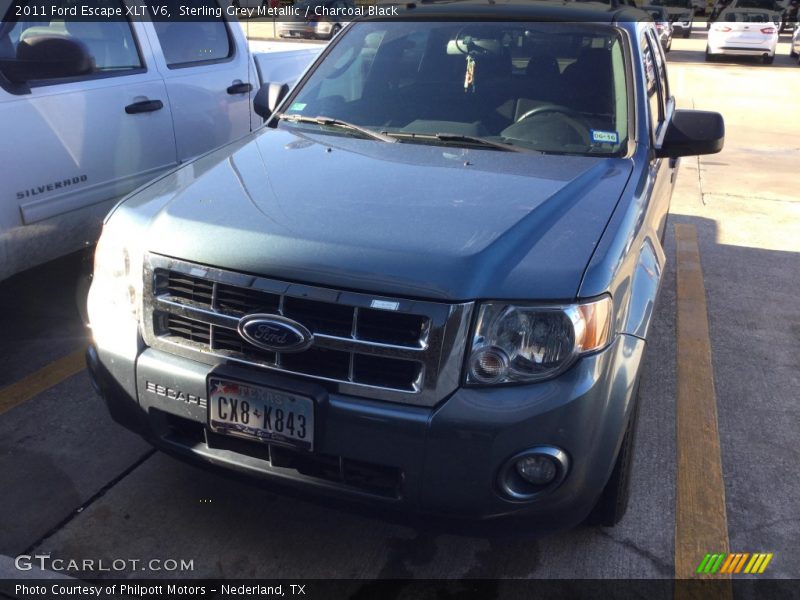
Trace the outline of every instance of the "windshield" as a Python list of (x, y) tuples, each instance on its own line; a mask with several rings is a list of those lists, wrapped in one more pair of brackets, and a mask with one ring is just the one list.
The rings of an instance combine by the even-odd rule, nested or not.
[[(415, 22), (364, 22), (353, 24), (290, 102), (283, 117), (327, 117), (388, 134), (401, 142), (477, 146), (501, 150), (503, 145), (550, 153), (617, 154), (627, 141), (627, 95), (622, 45), (618, 32), (611, 26), (553, 23), (463, 23)], [(329, 135), (360, 135), (354, 129), (335, 128), (283, 118), (280, 127), (314, 127)]]

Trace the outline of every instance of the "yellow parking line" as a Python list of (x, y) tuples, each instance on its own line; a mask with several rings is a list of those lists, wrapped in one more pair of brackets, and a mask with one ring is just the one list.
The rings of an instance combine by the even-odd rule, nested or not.
[(51, 363), (18, 381), (0, 390), (0, 415), (27, 401), (44, 391), (54, 386), (85, 368), (85, 348), (81, 348)]
[[(692, 224), (675, 224), (677, 246), (677, 390), (676, 413), (677, 456), (675, 552), (675, 577), (681, 579), (710, 577), (696, 574), (697, 564), (707, 552), (728, 553), (729, 547), (726, 508), (717, 417), (705, 290), (696, 229)], [(729, 580), (714, 597), (731, 598)], [(726, 572), (715, 577), (730, 578)]]

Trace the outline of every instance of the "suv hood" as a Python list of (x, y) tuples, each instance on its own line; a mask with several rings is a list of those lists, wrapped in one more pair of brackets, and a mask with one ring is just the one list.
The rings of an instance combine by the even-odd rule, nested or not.
[[(455, 301), (486, 298), (554, 300), (575, 298), (586, 267), (633, 168), (628, 159), (544, 155), (401, 143), (394, 144), (345, 136), (302, 132), (284, 127), (263, 130), (253, 137), (212, 153), (174, 172), (155, 186), (167, 198), (147, 229), (146, 248), (153, 252), (190, 261), (292, 281), (391, 295)], [(138, 205), (135, 195), (127, 204)]]

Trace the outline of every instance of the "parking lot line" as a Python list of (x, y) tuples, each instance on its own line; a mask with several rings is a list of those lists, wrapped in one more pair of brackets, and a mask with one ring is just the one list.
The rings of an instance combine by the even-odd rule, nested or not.
[(73, 375), (85, 369), (85, 351), (83, 347), (55, 361), (54, 361), (14, 383), (0, 390), (0, 415), (25, 402)]
[[(729, 545), (724, 485), (722, 473), (721, 456), (705, 290), (696, 227), (689, 224), (675, 224), (677, 248), (677, 385), (676, 418), (677, 450), (675, 551), (675, 578), (697, 578), (697, 564), (706, 553), (729, 553)], [(730, 578), (728, 574), (711, 576)], [(718, 597), (731, 597), (723, 593)]]

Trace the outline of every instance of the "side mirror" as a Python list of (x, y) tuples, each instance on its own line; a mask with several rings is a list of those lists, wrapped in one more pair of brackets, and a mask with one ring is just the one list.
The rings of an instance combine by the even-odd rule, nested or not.
[(661, 148), (656, 150), (656, 156), (673, 158), (683, 156), (689, 156), (718, 153), (722, 150), (724, 143), (724, 119), (719, 113), (693, 110), (675, 110), (665, 135)]
[(94, 71), (95, 66), (94, 61), (85, 45), (72, 37), (44, 34), (30, 35), (17, 44), (16, 59), (5, 59), (0, 62), (0, 68), (7, 79), (15, 83), (23, 83), (36, 80), (80, 76)]
[(266, 83), (261, 86), (254, 99), (254, 111), (265, 120), (269, 118), (289, 92), (289, 87), (287, 84), (273, 83)]

